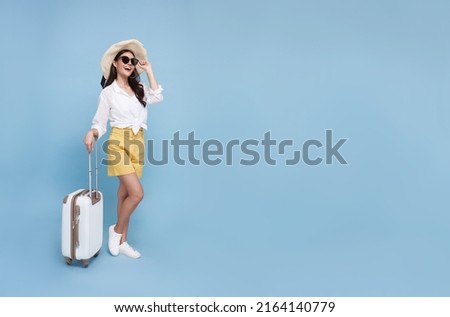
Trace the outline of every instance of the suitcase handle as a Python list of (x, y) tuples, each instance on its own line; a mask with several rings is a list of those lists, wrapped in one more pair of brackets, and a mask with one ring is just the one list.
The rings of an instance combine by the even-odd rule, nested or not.
[(89, 197), (91, 197), (93, 205), (94, 204), (101, 199), (100, 198), (98, 194), (98, 154), (97, 145), (97, 141), (95, 138), (94, 142), (95, 162), (95, 197), (92, 196), (92, 156), (90, 152), (89, 155)]

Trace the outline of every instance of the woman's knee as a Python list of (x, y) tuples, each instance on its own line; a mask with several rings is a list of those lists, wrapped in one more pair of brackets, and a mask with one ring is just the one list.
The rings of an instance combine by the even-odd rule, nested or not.
[(126, 194), (127, 199), (130, 199), (136, 203), (138, 203), (143, 199), (144, 195), (144, 193), (143, 188), (139, 181), (139, 180), (135, 174), (128, 174), (130, 175), (119, 176), (120, 182), (121, 182), (121, 186), (123, 186), (124, 191), (119, 191), (121, 192), (125, 192)]
[(128, 197), (134, 201), (138, 203), (144, 198), (144, 192), (142, 187), (139, 187), (128, 193)]

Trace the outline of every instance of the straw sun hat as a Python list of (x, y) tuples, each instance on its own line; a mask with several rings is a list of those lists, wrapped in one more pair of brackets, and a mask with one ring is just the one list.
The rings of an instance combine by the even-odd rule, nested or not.
[[(131, 40), (126, 40), (113, 44), (105, 53), (101, 60), (101, 67), (104, 79), (108, 79), (110, 73), (110, 69), (113, 61), (117, 54), (122, 50), (126, 49), (132, 51), (135, 56), (138, 60), (147, 60), (147, 52), (142, 43), (135, 39), (129, 39)], [(140, 74), (144, 71), (138, 64), (136, 67), (136, 71)]]

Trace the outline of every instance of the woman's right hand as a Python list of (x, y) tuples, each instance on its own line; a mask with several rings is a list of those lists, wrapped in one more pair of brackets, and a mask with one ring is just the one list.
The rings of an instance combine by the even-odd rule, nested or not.
[(96, 137), (93, 128), (86, 133), (86, 135), (84, 141), (84, 143), (88, 152), (88, 153), (92, 153), (91, 152), (93, 148)]

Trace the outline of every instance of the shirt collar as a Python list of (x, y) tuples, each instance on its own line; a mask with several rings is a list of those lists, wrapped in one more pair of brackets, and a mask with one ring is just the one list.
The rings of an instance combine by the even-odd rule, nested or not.
[(129, 97), (129, 95), (121, 88), (120, 87), (117, 82), (117, 80), (114, 80), (114, 81), (111, 86), (112, 86), (115, 92), (123, 94)]

